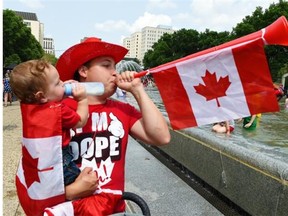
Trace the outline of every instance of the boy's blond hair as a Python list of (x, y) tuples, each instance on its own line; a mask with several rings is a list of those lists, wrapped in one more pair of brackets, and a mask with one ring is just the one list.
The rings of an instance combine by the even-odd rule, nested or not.
[(48, 89), (48, 85), (46, 72), (50, 66), (46, 60), (41, 59), (39, 60), (31, 60), (21, 63), (15, 67), (11, 73), (10, 78), (10, 84), (13, 92), (18, 98), (21, 102), (26, 103), (33, 103), (31, 104), (39, 103), (39, 100), (34, 95), (39, 91), (43, 91), (45, 94)]

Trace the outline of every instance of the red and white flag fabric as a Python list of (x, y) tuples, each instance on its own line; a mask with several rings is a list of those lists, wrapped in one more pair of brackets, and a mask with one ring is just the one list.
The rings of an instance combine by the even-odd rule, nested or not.
[[(18, 197), (21, 205), (27, 216), (34, 216), (43, 215), (45, 207), (52, 206), (65, 201), (65, 197), (62, 162), (62, 148), (61, 107), (58, 105), (52, 105), (48, 103), (45, 105), (35, 105), (21, 104), (23, 133), (22, 146), (22, 157), (19, 164), (16, 177), (16, 184)], [(42, 106), (46, 106), (44, 110)]]
[(149, 70), (153, 77), (158, 88), (164, 104), (173, 129), (182, 129), (190, 127), (199, 126), (212, 123), (249, 116), (254, 114), (279, 111), (279, 106), (274, 91), (269, 68), (264, 50), (264, 46), (269, 44), (288, 45), (288, 26), (286, 18), (283, 16), (269, 26), (259, 31), (227, 43), (191, 55), (159, 66)]
[(254, 41), (237, 45), (176, 63), (174, 67), (170, 67), (153, 74), (153, 76), (158, 88), (170, 120), (171, 126), (175, 129), (180, 129), (208, 124), (231, 119), (235, 119), (259, 113), (280, 111), (274, 92), (270, 73), (263, 47), (263, 41), (259, 39)]

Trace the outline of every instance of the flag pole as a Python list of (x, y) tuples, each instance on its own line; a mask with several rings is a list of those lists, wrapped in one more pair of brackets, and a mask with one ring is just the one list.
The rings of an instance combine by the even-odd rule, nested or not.
[(145, 71), (138, 72), (138, 73), (134, 75), (134, 78), (140, 78), (145, 76), (149, 74), (150, 74), (149, 70), (145, 70)]

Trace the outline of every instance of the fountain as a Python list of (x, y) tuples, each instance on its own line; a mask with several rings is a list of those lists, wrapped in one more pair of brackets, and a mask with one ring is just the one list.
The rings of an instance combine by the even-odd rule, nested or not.
[(142, 66), (135, 62), (136, 61), (126, 60), (121, 60), (120, 62), (116, 64), (116, 71), (120, 73), (126, 71), (134, 71), (139, 72), (143, 70)]

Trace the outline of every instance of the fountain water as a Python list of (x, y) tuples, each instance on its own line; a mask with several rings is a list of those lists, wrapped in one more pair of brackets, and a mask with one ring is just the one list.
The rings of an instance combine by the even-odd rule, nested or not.
[[(133, 61), (129, 60), (123, 60), (116, 64), (116, 71), (119, 73), (121, 73), (125, 71), (134, 71), (139, 72), (143, 71), (143, 67), (137, 63)], [(152, 87), (154, 86), (154, 82), (152, 77), (150, 76), (143, 76), (145, 77), (141, 77), (141, 79), (146, 88), (148, 85), (149, 87), (152, 86)]]
[(116, 71), (120, 73), (126, 71), (134, 71), (139, 72), (143, 70), (142, 66), (135, 62), (130, 60), (126, 61), (128, 60), (124, 60), (120, 61), (120, 62), (116, 64)]

